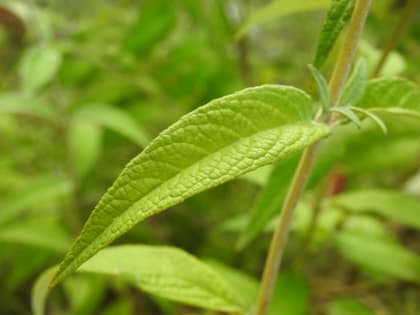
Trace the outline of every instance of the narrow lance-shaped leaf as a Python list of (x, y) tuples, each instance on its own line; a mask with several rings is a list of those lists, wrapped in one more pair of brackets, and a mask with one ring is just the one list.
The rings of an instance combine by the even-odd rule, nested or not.
[(340, 34), (343, 29), (349, 20), (352, 14), (355, 2), (354, 0), (333, 0), (326, 19), (322, 29), (318, 45), (314, 63), (315, 67), (319, 69), (326, 61), (333, 46)]
[(265, 85), (259, 87), (251, 88), (217, 99), (185, 116), (158, 136), (143, 152), (129, 163), (112, 186), (98, 204), (85, 225), (81, 234), (67, 254), (53, 283), (57, 283), (76, 269), (99, 250), (146, 218), (177, 204), (193, 195), (285, 157), (309, 145), (329, 133), (329, 127), (312, 121), (313, 103), (310, 97), (302, 91), (291, 87), (272, 85)]

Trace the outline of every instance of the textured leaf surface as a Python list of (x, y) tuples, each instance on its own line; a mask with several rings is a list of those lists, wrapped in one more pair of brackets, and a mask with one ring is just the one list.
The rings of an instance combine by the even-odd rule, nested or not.
[(265, 85), (259, 87), (247, 89), (213, 101), (185, 116), (158, 136), (143, 152), (129, 163), (112, 186), (100, 201), (88, 220), (81, 234), (65, 258), (55, 281), (60, 281), (103, 247), (144, 219), (178, 203), (193, 195), (280, 159), (286, 157), (328, 134), (329, 128), (311, 121), (313, 111), (311, 98), (305, 93), (292, 87)]
[(420, 114), (420, 88), (412, 82), (400, 78), (392, 77), (390, 78), (380, 78), (369, 81), (364, 95), (358, 105), (360, 107), (374, 109), (398, 109), (411, 111), (415, 114)]
[(243, 310), (244, 306), (240, 295), (231, 288), (220, 275), (204, 263), (187, 253), (179, 249), (171, 247), (132, 245), (124, 245), (107, 248), (101, 251), (80, 267), (80, 271), (85, 271), (123, 277), (136, 286), (147, 292), (179, 302), (210, 309), (233, 312)]
[(110, 129), (122, 135), (143, 147), (147, 145), (149, 141), (149, 137), (137, 122), (137, 121), (124, 111), (115, 107), (103, 104), (90, 104), (81, 108), (75, 113), (75, 117), (79, 119), (84, 119), (90, 122)]
[(263, 24), (271, 22), (279, 18), (290, 14), (325, 8), (331, 3), (331, 0), (274, 0), (269, 3), (255, 12), (245, 23), (238, 32), (237, 37), (240, 37), (248, 31), (252, 27)]
[(318, 45), (314, 63), (315, 67), (319, 68), (325, 63), (332, 48), (344, 27), (350, 19), (353, 9), (355, 2), (354, 0), (333, 0), (326, 19), (322, 29)]
[(416, 282), (420, 282), (420, 257), (413, 252), (409, 251), (400, 245), (392, 242), (371, 238), (367, 239), (365, 235), (358, 235), (354, 233), (344, 232), (340, 232), (336, 238), (336, 244), (343, 255), (355, 263), (360, 265), (370, 271), (379, 272), (392, 277), (404, 280)]
[(350, 211), (363, 212), (372, 212), (377, 213), (402, 224), (419, 229), (420, 229), (420, 199), (415, 197), (392, 190), (378, 189), (371, 189), (369, 190), (352, 191), (336, 196), (332, 201)]

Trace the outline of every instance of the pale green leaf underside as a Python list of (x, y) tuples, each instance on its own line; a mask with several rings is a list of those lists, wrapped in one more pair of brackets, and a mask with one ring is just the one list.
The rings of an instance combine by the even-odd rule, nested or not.
[(241, 37), (252, 27), (274, 21), (275, 20), (283, 16), (296, 13), (325, 8), (331, 3), (331, 0), (274, 0), (269, 3), (258, 10), (253, 14), (250, 17), (240, 29), (236, 35), (237, 39)]
[(178, 302), (215, 310), (231, 312), (243, 311), (245, 306), (239, 293), (232, 289), (226, 281), (215, 271), (206, 264), (200, 261), (191, 255), (177, 248), (169, 247), (134, 245), (124, 245), (106, 248), (90, 259), (80, 267), (79, 271), (106, 274), (125, 278), (131, 283), (144, 291)]
[(316, 55), (314, 63), (315, 67), (319, 69), (325, 62), (333, 46), (340, 34), (343, 29), (349, 20), (351, 16), (353, 9), (355, 1), (353, 0), (333, 0), (330, 8), (325, 22), (323, 26), (318, 44)]
[(130, 229), (139, 222), (200, 192), (273, 162), (305, 147), (329, 133), (329, 128), (325, 125), (312, 122), (313, 104), (309, 96), (302, 91), (291, 87), (272, 85), (264, 85), (259, 87), (250, 88), (213, 101), (185, 116), (162, 133), (139, 155), (128, 164), (115, 182), (102, 198), (88, 220), (81, 234), (63, 261), (54, 283), (63, 279), (99, 250)]
[(58, 266), (54, 266), (45, 271), (39, 276), (34, 285), (32, 289), (31, 296), (31, 305), (32, 311), (34, 315), (45, 315), (45, 306), (47, 298), (49, 292), (48, 285), (53, 276), (58, 269)]
[(420, 113), (420, 88), (413, 83), (404, 79), (395, 77), (388, 77), (386, 78), (380, 78), (369, 81), (364, 95), (358, 105), (360, 107), (378, 110), (379, 113), (381, 109), (388, 110), (397, 114), (399, 112), (409, 114), (411, 111), (415, 117)]

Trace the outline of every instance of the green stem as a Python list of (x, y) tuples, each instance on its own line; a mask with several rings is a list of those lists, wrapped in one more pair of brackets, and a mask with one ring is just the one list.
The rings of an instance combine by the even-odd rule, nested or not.
[(405, 30), (410, 21), (412, 16), (416, 11), (416, 7), (419, 3), (418, 0), (407, 0), (405, 6), (398, 22), (395, 28), (388, 39), (385, 43), (382, 51), (382, 55), (372, 74), (372, 78), (378, 76), (384, 65), (389, 55), (395, 47)]
[[(296, 170), (280, 213), (280, 218), (272, 239), (265, 265), (255, 311), (255, 315), (265, 315), (268, 309), (284, 250), (288, 237), (294, 210), (303, 192), (316, 157), (320, 142), (317, 142), (309, 147), (303, 152), (298, 166)], [(361, 35), (372, 0), (357, 0), (356, 4), (344, 42), (329, 84), (329, 88), (330, 98), (332, 106), (336, 105), (342, 92), (355, 56), (357, 45)]]

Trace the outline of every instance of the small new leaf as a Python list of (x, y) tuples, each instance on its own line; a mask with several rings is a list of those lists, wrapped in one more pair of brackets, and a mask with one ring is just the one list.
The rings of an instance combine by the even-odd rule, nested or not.
[(387, 128), (385, 124), (381, 118), (380, 118), (375, 114), (371, 112), (361, 108), (357, 107), (350, 107), (351, 110), (361, 113), (370, 118), (373, 122), (377, 124), (384, 134), (387, 134)]
[(334, 108), (330, 108), (329, 111), (338, 113), (344, 116), (350, 121), (353, 122), (359, 129), (361, 126), (361, 122), (359, 118), (350, 108), (344, 107), (332, 107)]
[(323, 75), (312, 65), (308, 65), (308, 66), (315, 81), (317, 85), (322, 106), (323, 110), (326, 111), (326, 110), (329, 106), (329, 98), (328, 85), (327, 81)]

